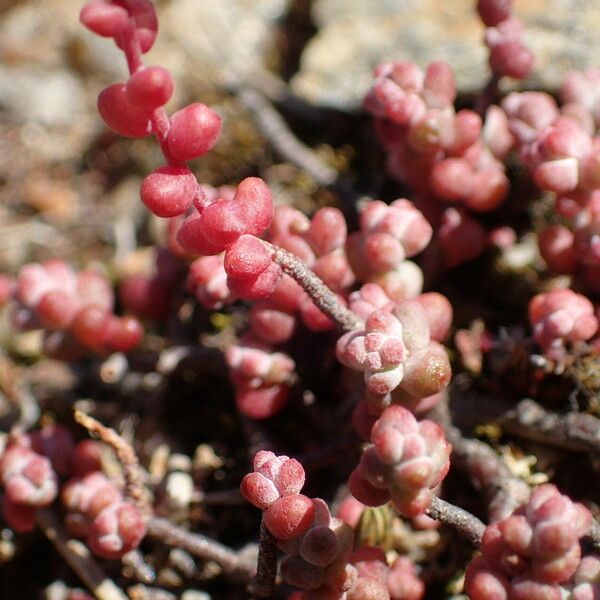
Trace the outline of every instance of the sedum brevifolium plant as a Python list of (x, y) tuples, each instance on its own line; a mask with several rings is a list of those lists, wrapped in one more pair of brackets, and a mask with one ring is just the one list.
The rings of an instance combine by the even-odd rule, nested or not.
[[(120, 282), (117, 303), (111, 280), (101, 271), (77, 270), (56, 258), (23, 266), (15, 278), (1, 277), (0, 299), (9, 305), (12, 326), (19, 330), (43, 330), (45, 354), (71, 363), (91, 353), (103, 359), (145, 345), (143, 323), (165, 322), (177, 312), (177, 294), (191, 294), (205, 312), (239, 306), (246, 312), (242, 333), (219, 347), (241, 418), (254, 426), (293, 409), (305, 356), (311, 344), (328, 346), (328, 375), (347, 389), (352, 410), (338, 413), (352, 423), (350, 458), (336, 501), (311, 496), (316, 486), (301, 461), (278, 452), (276, 446), (254, 452), (252, 469), (240, 482), (241, 495), (262, 513), (257, 562), (244, 569), (237, 553), (165, 519), (157, 488), (150, 497), (135, 454), (117, 433), (79, 416), (78, 421), (113, 448), (122, 466), (122, 482), (104, 468), (99, 443), (76, 441), (67, 427), (47, 422), (31, 432), (13, 431), (0, 457), (3, 518), (15, 532), (31, 531), (48, 507), (58, 506), (68, 535), (83, 540), (95, 557), (115, 561), (136, 550), (148, 536), (217, 562), (226, 577), (246, 583), (257, 597), (286, 596), (294, 600), (420, 600), (435, 577), (425, 563), (400, 545), (362, 544), (361, 530), (370, 511), (390, 511), (415, 531), (436, 533), (440, 522), (455, 529), (477, 547), (463, 556), (464, 593), (473, 600), (597, 600), (600, 596), (600, 559), (591, 548), (600, 542), (591, 510), (548, 483), (530, 486), (518, 478), (488, 444), (464, 437), (447, 410), (453, 365), (474, 365), (473, 372), (501, 346), (502, 335), (472, 329), (450, 341), (454, 311), (461, 312), (434, 284), (490, 252), (514, 250), (519, 236), (503, 216), (512, 185), (509, 161), (516, 161), (532, 183), (550, 199), (549, 217), (536, 233), (547, 271), (569, 276), (529, 297), (529, 352), (539, 364), (565, 366), (578, 352), (597, 361), (600, 281), (600, 70), (568, 75), (557, 100), (544, 92), (511, 92), (502, 98), (498, 85), (502, 78), (525, 79), (535, 66), (522, 23), (513, 13), (511, 0), (479, 0), (476, 4), (489, 54), (491, 78), (472, 108), (456, 108), (457, 90), (451, 65), (438, 61), (422, 69), (408, 60), (379, 64), (363, 101), (385, 154), (387, 173), (411, 193), (388, 202), (368, 197), (355, 204), (357, 227), (350, 226), (339, 207), (321, 207), (310, 216), (277, 200), (263, 177), (251, 176), (218, 188), (198, 181), (189, 163), (209, 153), (218, 143), (223, 123), (219, 113), (200, 101), (167, 113), (176, 83), (168, 69), (143, 62), (158, 33), (158, 16), (151, 0), (93, 0), (81, 8), (80, 22), (95, 34), (113, 40), (125, 57), (128, 73), (98, 93), (98, 113), (110, 130), (129, 138), (155, 137), (163, 163), (143, 177), (138, 196), (149, 212), (165, 222), (168, 246), (157, 249), (154, 274), (128, 276)], [(445, 500), (444, 480), (456, 464), (475, 485), (490, 524)], [(519, 431), (531, 432), (535, 424), (524, 422)]]

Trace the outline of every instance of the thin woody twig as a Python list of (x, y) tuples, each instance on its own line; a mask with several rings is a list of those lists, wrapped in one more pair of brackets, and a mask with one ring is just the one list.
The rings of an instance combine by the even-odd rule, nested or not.
[(261, 132), (277, 152), (288, 161), (309, 174), (319, 186), (332, 189), (340, 195), (343, 201), (342, 209), (350, 225), (355, 224), (357, 216), (357, 204), (362, 195), (355, 190), (347, 177), (341, 176), (336, 169), (328, 165), (314, 152), (296, 137), (283, 118), (264, 95), (253, 89), (241, 80), (226, 76), (224, 80), (227, 88), (234, 93), (243, 106), (249, 111), (255, 123)]
[(259, 550), (256, 575), (254, 579), (248, 587), (248, 591), (253, 595), (259, 598), (272, 598), (275, 588), (277, 569), (277, 551), (276, 540), (266, 527), (263, 520), (261, 520), (259, 544)]
[(343, 304), (340, 300), (308, 266), (292, 253), (267, 242), (262, 242), (272, 250), (274, 260), (281, 266), (282, 270), (300, 284), (318, 308), (327, 315), (342, 329), (349, 331), (359, 328), (363, 325), (362, 319)]
[(49, 507), (36, 510), (36, 522), (41, 529), (67, 563), (94, 596), (98, 600), (127, 600), (127, 596), (111, 579), (106, 576), (85, 545), (81, 542), (69, 538), (63, 529), (53, 511)]
[[(488, 513), (490, 522), (499, 521), (507, 517), (519, 506), (528, 500), (531, 489), (525, 482), (512, 474), (506, 465), (490, 446), (478, 440), (465, 438), (457, 427), (451, 424), (446, 402), (442, 401), (431, 414), (444, 428), (446, 436), (453, 446), (452, 457), (453, 464), (464, 470), (468, 475), (475, 487), (483, 492), (488, 502)], [(600, 523), (594, 518), (591, 528), (586, 537), (596, 549), (600, 549)], [(522, 401), (531, 402), (535, 405), (536, 413), (541, 410), (547, 415), (547, 411), (532, 401)], [(563, 416), (550, 413), (558, 418)]]
[(96, 434), (102, 441), (110, 446), (116, 454), (123, 467), (123, 472), (125, 480), (125, 495), (134, 502), (144, 515), (149, 512), (144, 492), (144, 477), (136, 454), (132, 446), (121, 437), (117, 432), (110, 428), (103, 425), (95, 419), (79, 410), (76, 410), (74, 414), (75, 420), (90, 432)]
[[(480, 396), (454, 389), (452, 396), (452, 412), (461, 424), (470, 427), (478, 423), (490, 422), (499, 425), (507, 433), (542, 444), (573, 451), (600, 454), (600, 419), (587, 413), (573, 412), (561, 413), (550, 411), (532, 399), (527, 398), (522, 400), (515, 405), (508, 400), (501, 397)], [(477, 404), (478, 411), (471, 411), (473, 401)]]
[(249, 582), (255, 571), (254, 567), (244, 560), (233, 550), (224, 545), (198, 533), (192, 533), (177, 526), (166, 519), (150, 516), (147, 520), (147, 535), (156, 539), (168, 546), (180, 548), (201, 559), (213, 561), (220, 565), (224, 573), (233, 579), (242, 582)]
[(302, 143), (298, 139), (291, 131), (283, 119), (266, 98), (256, 91), (248, 87), (239, 85), (232, 89), (245, 108), (249, 110), (259, 128), (278, 153), (306, 172), (320, 185), (324, 187), (332, 186), (339, 177), (337, 170), (323, 162), (313, 151)]
[(524, 399), (513, 408), (500, 415), (495, 420), (507, 432), (533, 441), (570, 450), (600, 454), (600, 419), (589, 414), (574, 412), (560, 414), (549, 411), (531, 399)]
[(288, 112), (292, 113), (314, 126), (324, 124), (329, 117), (328, 111), (303, 99), (295, 94), (290, 88), (289, 84), (278, 76), (257, 64), (250, 72), (244, 69), (233, 77), (231, 73), (220, 78), (226, 88), (235, 93), (232, 87), (238, 85), (242, 78), (248, 87), (252, 88), (264, 96), (272, 103), (278, 105)]
[(505, 518), (512, 513), (515, 508), (527, 501), (530, 494), (530, 488), (527, 483), (512, 475), (506, 465), (491, 447), (478, 440), (463, 437), (458, 429), (454, 428), (446, 428), (446, 435), (453, 447), (452, 457), (453, 463), (466, 472), (476, 488), (482, 491), (488, 503), (488, 514), (490, 521), (494, 522)]
[(435, 496), (433, 496), (430, 507), (426, 510), (426, 514), (430, 517), (455, 529), (476, 546), (480, 544), (486, 525), (476, 517), (467, 511)]
[(430, 416), (440, 424), (444, 429), (447, 440), (452, 444), (452, 464), (463, 470), (477, 489), (482, 491), (488, 504), (488, 519), (493, 522), (503, 519), (510, 515), (514, 509), (528, 500), (530, 493), (530, 487), (523, 481), (511, 473), (508, 467), (501, 458), (490, 446), (476, 439), (464, 437), (459, 428), (452, 424), (447, 402), (447, 396), (444, 397), (432, 412)]

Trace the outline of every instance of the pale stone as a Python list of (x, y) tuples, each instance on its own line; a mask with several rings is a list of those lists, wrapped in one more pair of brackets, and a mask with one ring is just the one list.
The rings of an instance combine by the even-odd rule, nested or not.
[[(368, 0), (316, 0), (313, 10), (313, 18), (320, 31), (307, 45), (302, 56), (300, 69), (292, 81), (294, 91), (312, 103), (347, 110), (357, 110), (372, 79), (372, 69), (381, 62), (392, 60), (412, 60), (424, 68), (429, 62), (440, 60), (448, 62), (455, 71), (459, 92), (469, 94), (477, 92), (488, 78), (487, 49), (482, 45), (483, 27), (474, 10), (474, 0)], [(525, 26), (525, 39), (536, 55), (536, 68), (531, 77), (523, 84), (527, 87), (556, 91), (567, 71), (594, 66), (600, 53), (600, 38), (597, 34), (600, 23), (600, 2), (593, 0), (520, 0), (514, 3), (516, 14), (523, 19)]]

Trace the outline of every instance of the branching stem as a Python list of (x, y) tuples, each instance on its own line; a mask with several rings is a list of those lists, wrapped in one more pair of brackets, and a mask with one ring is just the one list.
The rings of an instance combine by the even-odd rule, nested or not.
[(431, 504), (425, 513), (430, 517), (455, 529), (471, 542), (474, 546), (479, 546), (486, 525), (476, 517), (467, 511), (448, 502), (438, 497), (434, 496)]
[(131, 445), (112, 429), (103, 425), (97, 420), (77, 409), (74, 414), (74, 419), (91, 433), (96, 434), (100, 440), (109, 445), (114, 451), (123, 467), (123, 472), (125, 480), (125, 495), (135, 503), (143, 514), (149, 513), (149, 508), (145, 499), (144, 488), (144, 476), (137, 456)]
[(173, 524), (169, 520), (157, 517), (149, 517), (147, 521), (147, 535), (160, 541), (170, 547), (180, 548), (201, 559), (213, 561), (220, 565), (224, 573), (233, 579), (242, 582), (249, 582), (254, 573), (254, 567), (242, 558), (233, 550), (207, 537), (197, 533), (192, 533)]
[(302, 261), (298, 257), (284, 249), (263, 241), (273, 252), (273, 259), (281, 266), (282, 270), (299, 284), (310, 297), (316, 306), (336, 323), (342, 330), (349, 331), (362, 327), (364, 323), (360, 317), (346, 307), (343, 303), (311, 269)]
[(272, 598), (275, 588), (277, 569), (277, 551), (276, 540), (266, 527), (263, 520), (261, 520), (259, 544), (259, 551), (256, 576), (249, 586), (249, 592), (259, 598)]

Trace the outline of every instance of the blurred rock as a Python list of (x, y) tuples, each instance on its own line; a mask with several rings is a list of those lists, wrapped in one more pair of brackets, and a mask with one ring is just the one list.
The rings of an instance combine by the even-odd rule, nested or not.
[(14, 119), (21, 122), (34, 121), (47, 126), (66, 126), (72, 123), (74, 117), (80, 116), (85, 111), (85, 97), (82, 84), (76, 77), (65, 71), (52, 71), (42, 68), (21, 66), (8, 68), (0, 66), (0, 107)]
[[(483, 86), (489, 74), (486, 50), (482, 43), (483, 27), (474, 10), (474, 0), (370, 0), (314, 0), (313, 19), (320, 31), (308, 44), (302, 56), (300, 69), (292, 82), (294, 91), (304, 98), (316, 104), (352, 111), (359, 108), (363, 95), (370, 85), (373, 69), (379, 62), (390, 60), (411, 60), (423, 67), (433, 60), (446, 60), (455, 70), (459, 91), (467, 94), (476, 92)], [(600, 23), (600, 2), (593, 0), (521, 0), (515, 3), (516, 12), (525, 22), (525, 39), (536, 55), (536, 69), (524, 86), (555, 91), (568, 70), (586, 68), (596, 63), (600, 48), (600, 39), (597, 34)]]
[(189, 473), (175, 472), (168, 475), (166, 483), (166, 492), (169, 504), (172, 510), (177, 510), (186, 509), (189, 505), (192, 499), (194, 488), (194, 483)]
[(173, 70), (177, 79), (192, 83), (194, 79), (212, 82), (220, 66), (248, 70), (262, 64), (272, 47), (272, 30), (278, 19), (284, 15), (290, 0), (202, 0), (172, 0), (160, 13), (161, 32), (155, 49), (167, 60), (161, 63)]
[(207, 593), (202, 591), (192, 590), (187, 590), (181, 595), (181, 600), (211, 600), (211, 596)]
[[(73, 120), (83, 113), (97, 121), (96, 97), (103, 84), (126, 78), (126, 61), (111, 39), (97, 37), (79, 23), (78, 14), (83, 3), (70, 0), (45, 0), (41, 6), (39, 0), (22, 0), (4, 14), (0, 23), (0, 105), (13, 119), (32, 121), (48, 126), (73, 124)], [(146, 56), (148, 64), (160, 64), (173, 71), (177, 86), (170, 108), (197, 95), (198, 84), (211, 87), (221, 65), (248, 70), (261, 64), (272, 50), (273, 28), (285, 12), (290, 0), (203, 0), (173, 0), (158, 3), (160, 34), (155, 45)], [(92, 80), (88, 86), (82, 76), (91, 76)]]
[(21, 191), (21, 201), (39, 212), (51, 223), (66, 224), (73, 222), (76, 218), (79, 199), (72, 182), (65, 178), (53, 178), (42, 172), (33, 172), (24, 180)]

